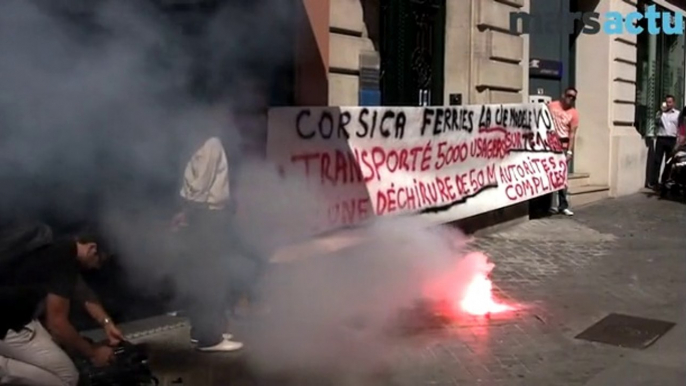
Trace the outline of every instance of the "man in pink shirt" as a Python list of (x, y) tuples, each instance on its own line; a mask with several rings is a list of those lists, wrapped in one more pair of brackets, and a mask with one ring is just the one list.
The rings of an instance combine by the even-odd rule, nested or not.
[[(565, 149), (568, 163), (572, 160), (576, 132), (579, 124), (579, 116), (578, 112), (574, 106), (577, 96), (577, 90), (573, 87), (568, 87), (564, 92), (561, 99), (550, 102), (548, 107), (554, 119), (556, 130), (562, 144)], [(559, 213), (572, 217), (574, 213), (569, 209), (569, 203), (567, 199), (567, 188), (558, 191), (559, 203), (558, 208), (551, 208), (551, 213)]]

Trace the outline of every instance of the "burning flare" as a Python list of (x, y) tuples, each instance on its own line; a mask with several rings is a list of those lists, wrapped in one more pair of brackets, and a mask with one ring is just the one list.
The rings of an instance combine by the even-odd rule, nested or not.
[(479, 316), (501, 313), (506, 311), (515, 309), (515, 307), (496, 301), (493, 295), (493, 285), (489, 276), (495, 265), (489, 262), (487, 256), (480, 252), (470, 252), (460, 259), (455, 268), (432, 279), (424, 290), (427, 298), (436, 302), (440, 314), (452, 319), (458, 319), (465, 314)]
[[(472, 315), (485, 315), (503, 312), (512, 309), (512, 307), (497, 302), (493, 297), (492, 291), (493, 287), (492, 281), (488, 278), (487, 273), (477, 273), (468, 285), (466, 289), (463, 297), (460, 303), (460, 308), (465, 312)], [(492, 270), (493, 264), (489, 264)]]

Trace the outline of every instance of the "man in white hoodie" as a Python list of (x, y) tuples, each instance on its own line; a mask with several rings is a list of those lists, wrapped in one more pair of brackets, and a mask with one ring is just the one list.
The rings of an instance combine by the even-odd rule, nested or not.
[(179, 193), (181, 205), (179, 211), (172, 221), (173, 228), (180, 233), (186, 245), (183, 273), (185, 284), (183, 289), (190, 301), (188, 312), (191, 325), (191, 341), (197, 344), (197, 350), (211, 352), (222, 352), (238, 350), (244, 345), (239, 342), (231, 341), (231, 336), (226, 333), (227, 321), (224, 313), (230, 277), (228, 260), (231, 254), (233, 240), (231, 218), (233, 209), (231, 193), (230, 175), (231, 171), (225, 149), (220, 138), (221, 131), (229, 124), (229, 112), (225, 105), (219, 102), (214, 104), (212, 113), (216, 115), (216, 121), (210, 124), (215, 126), (208, 128), (200, 128), (192, 134), (200, 140), (195, 143), (194, 152), (186, 164), (183, 174), (183, 182)]

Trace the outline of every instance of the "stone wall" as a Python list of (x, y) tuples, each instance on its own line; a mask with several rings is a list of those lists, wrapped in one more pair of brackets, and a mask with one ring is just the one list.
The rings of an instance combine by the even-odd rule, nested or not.
[[(447, 0), (445, 48), (445, 104), (450, 93), (462, 93), (464, 104), (503, 103), (518, 103), (525, 101), (528, 82), (527, 70), (528, 50), (526, 36), (509, 34), (509, 12), (528, 10), (528, 0)], [(329, 76), (329, 105), (358, 105), (359, 56), (362, 51), (378, 51), (380, 0), (330, 0)]]
[(463, 93), (464, 104), (505, 103), (520, 103), (527, 99), (525, 93), (528, 88), (528, 72), (523, 70), (523, 64), (528, 64), (528, 51), (525, 46), (526, 37), (509, 33), (510, 12), (524, 11), (528, 10), (528, 0), (465, 0), (463, 1), (447, 1), (446, 33), (445, 84), (446, 100), (449, 93)]
[[(610, 35), (601, 33), (593, 35), (581, 34), (577, 41), (577, 87), (579, 91), (577, 105), (580, 115), (580, 125), (576, 144), (575, 169), (590, 173), (590, 183), (596, 185), (609, 185), (613, 196), (635, 193), (644, 185), (647, 150), (643, 141), (634, 126), (634, 117), (636, 86), (636, 36), (628, 34)], [(611, 10), (626, 13), (636, 10), (636, 2), (629, 0), (601, 0), (594, 8), (586, 11), (594, 11), (602, 14)]]
[[(636, 69), (637, 63), (637, 35), (624, 34), (612, 37), (611, 44), (611, 76), (610, 81), (612, 91), (611, 114), (611, 132), (609, 178), (610, 191), (612, 196), (619, 196), (634, 193), (645, 185), (645, 168), (648, 152), (644, 142), (635, 128)], [(631, 0), (611, 0), (612, 9), (625, 14), (636, 10), (636, 2)]]
[(329, 105), (336, 106), (353, 106), (358, 105), (359, 81), (359, 61), (360, 53), (367, 51), (378, 51), (372, 39), (377, 40), (378, 32), (378, 20), (379, 0), (330, 0), (330, 28), (329, 73), (328, 77), (329, 85)]

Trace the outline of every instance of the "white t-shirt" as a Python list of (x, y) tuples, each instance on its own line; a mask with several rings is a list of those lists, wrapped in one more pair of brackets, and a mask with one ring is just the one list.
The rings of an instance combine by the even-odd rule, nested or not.
[(660, 124), (657, 132), (657, 136), (663, 137), (676, 137), (678, 130), (678, 118), (680, 114), (679, 110), (673, 109), (668, 111), (662, 112), (660, 118)]
[(197, 203), (208, 204), (211, 209), (221, 209), (228, 201), (230, 197), (229, 182), (229, 174), (227, 157), (223, 146), (220, 139), (216, 137), (210, 137), (193, 155), (185, 168), (183, 185), (179, 195), (185, 199)]

